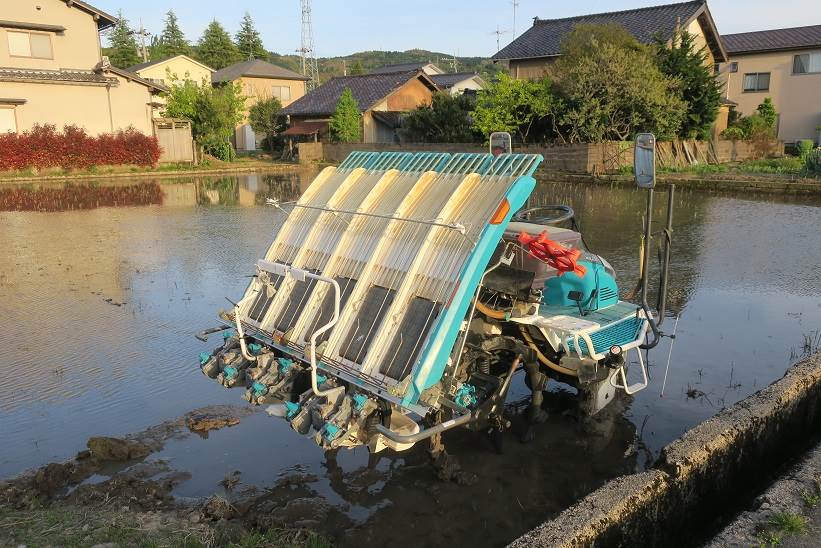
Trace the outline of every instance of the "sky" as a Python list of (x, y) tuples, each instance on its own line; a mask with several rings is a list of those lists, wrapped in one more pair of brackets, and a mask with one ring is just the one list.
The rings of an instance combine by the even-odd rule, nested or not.
[[(313, 28), (316, 57), (330, 57), (368, 50), (384, 50), (401, 51), (416, 48), (464, 56), (490, 56), (496, 52), (496, 29), (507, 32), (500, 37), (502, 47), (512, 40), (514, 27), (512, 0), (312, 0)], [(300, 46), (300, 0), (86, 0), (91, 4), (115, 16), (120, 9), (134, 27), (138, 27), (141, 17), (147, 31), (158, 34), (162, 31), (165, 11), (174, 10), (188, 39), (195, 42), (210, 21), (216, 17), (233, 36), (245, 11), (250, 13), (260, 31), (267, 49), (283, 54), (294, 53)], [(807, 25), (821, 24), (821, 1), (813, 0), (714, 0), (707, 2), (721, 34)], [(515, 30), (518, 36), (531, 25), (534, 15), (546, 19), (672, 3), (674, 0), (518, 0)]]

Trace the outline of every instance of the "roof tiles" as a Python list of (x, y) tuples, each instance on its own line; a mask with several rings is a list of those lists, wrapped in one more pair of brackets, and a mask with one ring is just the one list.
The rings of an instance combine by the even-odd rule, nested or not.
[(491, 58), (498, 60), (503, 59), (519, 59), (555, 56), (561, 54), (561, 40), (579, 24), (616, 24), (622, 26), (640, 42), (646, 44), (652, 43), (656, 35), (660, 35), (664, 40), (670, 38), (677, 24), (684, 24), (695, 16), (705, 4), (704, 0), (696, 0), (688, 2), (640, 8), (631, 10), (585, 15), (560, 19), (545, 20), (535, 19), (533, 26)]
[(758, 52), (790, 50), (821, 47), (821, 25), (810, 26), (731, 34), (722, 36), (722, 40), (728, 53), (735, 54)]

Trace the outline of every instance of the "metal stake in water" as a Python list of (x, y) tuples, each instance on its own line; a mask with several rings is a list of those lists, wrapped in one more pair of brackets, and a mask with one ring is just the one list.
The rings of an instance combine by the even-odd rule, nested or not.
[(668, 353), (667, 363), (666, 364), (663, 382), (660, 395), (663, 399), (670, 365), (674, 342), (675, 342), (677, 326), (680, 316), (676, 314), (676, 318), (674, 324), (673, 332), (670, 336), (671, 342)]

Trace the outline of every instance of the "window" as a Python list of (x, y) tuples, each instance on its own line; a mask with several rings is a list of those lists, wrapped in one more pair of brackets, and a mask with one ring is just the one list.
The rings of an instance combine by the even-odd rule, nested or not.
[(724, 73), (734, 73), (738, 72), (738, 62), (730, 62), (725, 64), (717, 63), (714, 64), (714, 74), (718, 75)]
[(51, 38), (50, 34), (30, 32), (7, 31), (9, 51), (10, 55), (14, 57), (26, 57), (44, 59), (52, 59), (53, 57)]
[(289, 86), (272, 86), (272, 96), (282, 101), (289, 101), (291, 98), (291, 90)]
[(17, 132), (16, 116), (14, 107), (9, 107), (0, 105), (0, 134), (4, 134), (9, 132), (13, 133)]
[(794, 56), (793, 74), (799, 74), (817, 73), (821, 72), (821, 52), (811, 52), (813, 53), (799, 54)]
[(770, 73), (748, 73), (744, 75), (743, 90), (745, 92), (753, 92), (768, 91), (770, 82)]

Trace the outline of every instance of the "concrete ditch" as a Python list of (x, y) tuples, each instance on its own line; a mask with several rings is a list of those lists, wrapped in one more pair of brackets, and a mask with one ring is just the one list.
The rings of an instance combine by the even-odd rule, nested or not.
[(766, 482), (769, 474), (811, 446), (821, 432), (821, 352), (794, 365), (777, 381), (698, 425), (664, 448), (653, 468), (647, 471), (614, 479), (553, 518), (512, 542), (510, 546), (517, 548), (538, 546), (563, 547), (596, 546), (654, 546), (692, 544), (705, 540), (704, 535), (720, 527), (720, 518), (737, 505), (739, 498), (747, 499)]

